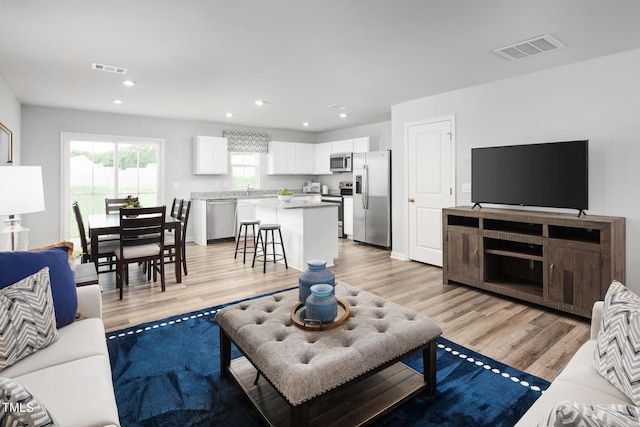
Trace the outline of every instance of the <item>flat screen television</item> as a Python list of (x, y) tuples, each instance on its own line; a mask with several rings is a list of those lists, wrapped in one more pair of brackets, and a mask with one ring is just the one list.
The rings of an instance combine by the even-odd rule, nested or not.
[(588, 140), (578, 141), (545, 143), (479, 148), (472, 149), (472, 201), (477, 205), (483, 203), (577, 209), (580, 213), (588, 208)]

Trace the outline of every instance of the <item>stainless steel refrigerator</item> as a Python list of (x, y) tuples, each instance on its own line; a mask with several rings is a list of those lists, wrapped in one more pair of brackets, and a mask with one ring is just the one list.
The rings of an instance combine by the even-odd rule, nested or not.
[(391, 248), (391, 150), (362, 153), (354, 153), (352, 158), (353, 178), (353, 240), (387, 248)]

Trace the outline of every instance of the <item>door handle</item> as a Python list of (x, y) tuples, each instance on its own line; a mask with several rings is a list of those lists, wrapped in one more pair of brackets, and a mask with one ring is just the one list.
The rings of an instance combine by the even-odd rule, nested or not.
[(551, 263), (549, 267), (550, 279), (550, 284), (555, 284), (554, 279), (554, 267), (555, 267), (554, 263)]
[(408, 201), (410, 203), (414, 203), (415, 201), (415, 199), (413, 198), (409, 198)]

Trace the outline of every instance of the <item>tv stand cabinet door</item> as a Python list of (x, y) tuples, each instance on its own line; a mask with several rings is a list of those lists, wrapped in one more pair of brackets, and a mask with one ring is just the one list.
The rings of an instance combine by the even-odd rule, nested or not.
[(449, 280), (460, 281), (464, 281), (464, 279), (468, 279), (472, 281), (480, 281), (481, 273), (481, 265), (480, 238), (477, 230), (473, 230), (469, 233), (449, 230), (447, 236), (447, 254), (448, 260), (447, 267)]
[[(601, 273), (601, 253), (595, 252), (555, 247), (551, 246), (548, 249), (548, 290), (547, 299), (552, 302), (564, 304), (574, 307), (578, 310), (589, 311), (597, 300), (601, 299), (600, 291)], [(566, 308), (558, 307), (564, 310)]]

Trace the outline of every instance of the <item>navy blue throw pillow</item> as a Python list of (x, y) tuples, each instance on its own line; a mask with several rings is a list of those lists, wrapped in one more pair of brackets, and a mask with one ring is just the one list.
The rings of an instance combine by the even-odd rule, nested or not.
[(68, 247), (55, 247), (47, 250), (31, 252), (26, 251), (0, 252), (0, 289), (13, 284), (39, 271), (44, 267), (49, 267), (50, 280), (54, 305), (57, 329), (74, 322), (77, 309), (77, 295), (74, 276), (68, 261)]

